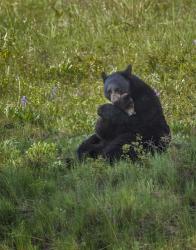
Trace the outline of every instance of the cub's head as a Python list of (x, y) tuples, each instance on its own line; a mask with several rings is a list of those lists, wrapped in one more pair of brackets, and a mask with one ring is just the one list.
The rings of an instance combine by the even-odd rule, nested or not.
[(111, 74), (112, 75), (108, 75), (104, 72), (103, 71), (102, 76), (104, 84), (104, 93), (105, 97), (113, 103), (117, 101), (123, 94), (131, 92), (130, 91), (130, 81), (132, 69), (131, 65), (127, 65), (129, 66), (123, 71), (119, 71)]
[(115, 105), (120, 108), (120, 109), (124, 111), (130, 116), (136, 114), (134, 106), (134, 104), (133, 100), (129, 94), (125, 93), (126, 94), (122, 94), (118, 100), (114, 102), (114, 106)]

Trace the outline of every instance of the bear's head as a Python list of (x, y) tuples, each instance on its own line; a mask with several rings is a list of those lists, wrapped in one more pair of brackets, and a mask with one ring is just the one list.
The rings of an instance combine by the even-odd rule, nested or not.
[(130, 65), (128, 65), (126, 69), (124, 71), (120, 71), (112, 73), (113, 74), (108, 75), (104, 72), (103, 71), (102, 76), (104, 84), (104, 93), (105, 97), (113, 103), (117, 101), (121, 96), (122, 95), (126, 93), (130, 93), (130, 82), (132, 70), (132, 66)]

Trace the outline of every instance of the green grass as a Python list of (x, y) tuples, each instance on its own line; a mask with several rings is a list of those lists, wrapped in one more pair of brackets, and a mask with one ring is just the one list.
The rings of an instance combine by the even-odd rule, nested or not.
[(133, 164), (128, 161), (121, 161), (112, 167), (101, 160), (93, 161), (89, 160), (83, 164), (75, 163), (70, 170), (62, 161), (54, 159), (43, 167), (22, 164), (15, 166), (10, 164), (2, 167), (0, 175), (0, 238), (2, 242), (1, 249), (135, 249), (194, 249), (196, 243), (195, 232), (195, 194), (196, 190), (194, 185), (196, 154), (196, 140), (186, 141), (190, 146), (185, 145), (179, 150), (172, 146), (166, 155), (147, 158), (145, 164)]
[[(74, 0), (70, 1), (42, 0), (2, 0), (0, 4), (0, 250), (13, 249), (19, 250), (45, 249), (110, 249), (115, 250), (134, 249), (196, 249), (195, 193), (196, 135), (196, 114), (195, 55), (196, 47), (193, 42), (196, 38), (195, 15), (196, 2), (192, 0), (167, 0), (163, 1), (147, 0), (98, 0), (86, 1)], [(141, 163), (133, 164), (127, 160), (118, 162), (112, 167), (102, 160), (93, 161), (89, 160), (80, 165), (76, 160), (71, 168), (65, 164), (66, 155), (75, 158), (75, 149), (82, 139), (93, 132), (96, 119), (96, 108), (106, 101), (103, 95), (103, 86), (100, 75), (103, 70), (109, 72), (125, 68), (130, 62), (133, 66), (133, 71), (160, 92), (160, 96), (166, 117), (172, 130), (173, 140), (178, 146), (171, 146), (166, 154), (143, 158)], [(21, 96), (26, 96), (28, 100), (26, 108), (21, 107)]]

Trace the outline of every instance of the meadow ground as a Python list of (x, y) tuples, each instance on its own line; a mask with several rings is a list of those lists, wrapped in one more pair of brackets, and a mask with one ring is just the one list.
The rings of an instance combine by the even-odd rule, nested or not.
[[(147, 0), (97, 0), (87, 1), (73, 0), (69, 1), (53, 0), (2, 0), (0, 4), (0, 250), (14, 249), (21, 250), (33, 250), (38, 249), (49, 250), (110, 249), (114, 250), (139, 249), (196, 249), (196, 190), (195, 186), (196, 146), (196, 86), (195, 82), (196, 70), (196, 25), (195, 18), (196, 0), (167, 0), (163, 1)], [(162, 155), (142, 156), (139, 163), (133, 164), (128, 160), (122, 160), (111, 167), (101, 159), (94, 161), (89, 159), (81, 165), (75, 160), (70, 167), (64, 160), (68, 155), (75, 159), (75, 149), (82, 139), (92, 133), (96, 118), (96, 110), (99, 105), (106, 102), (100, 75), (103, 70), (109, 72), (122, 69), (130, 62), (133, 66), (133, 71), (159, 92), (165, 115), (172, 130), (173, 140), (168, 152)]]

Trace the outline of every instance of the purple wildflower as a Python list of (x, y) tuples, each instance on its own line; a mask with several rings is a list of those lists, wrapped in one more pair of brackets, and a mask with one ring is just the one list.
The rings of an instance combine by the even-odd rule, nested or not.
[(154, 91), (157, 97), (158, 96), (159, 97), (160, 96), (160, 92), (158, 92), (155, 88)]
[(25, 108), (27, 104), (27, 100), (26, 96), (22, 96), (21, 100), (21, 104), (23, 108)]

